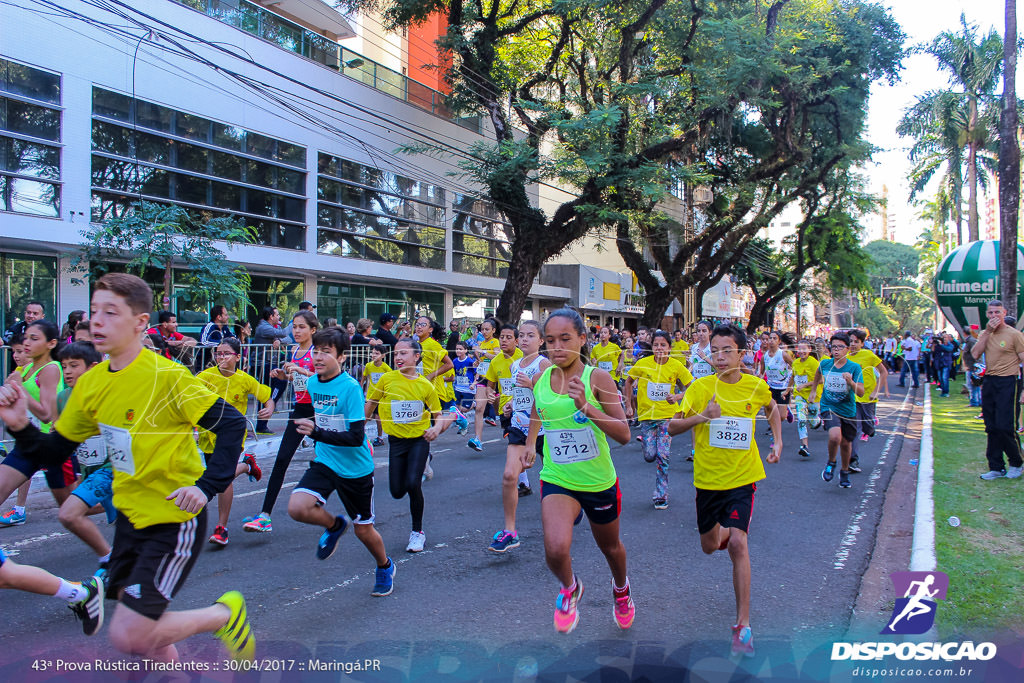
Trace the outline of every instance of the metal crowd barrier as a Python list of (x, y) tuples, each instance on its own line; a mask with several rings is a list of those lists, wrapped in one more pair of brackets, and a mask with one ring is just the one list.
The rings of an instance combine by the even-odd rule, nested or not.
[[(271, 386), (270, 374), (272, 370), (282, 368), (288, 357), (289, 345), (283, 344), (277, 349), (272, 345), (244, 344), (238, 368), (253, 376), (262, 383)], [(214, 354), (216, 346), (195, 346), (154, 350), (185, 366), (194, 374), (216, 365)], [(370, 361), (370, 345), (356, 345), (350, 349), (344, 369), (354, 376), (357, 381), (361, 380), (362, 370)], [(294, 393), (290, 382), (277, 401), (275, 414), (291, 412), (294, 402)], [(14, 370), (13, 359), (9, 347), (3, 347), (0, 351), (0, 383)], [(254, 400), (250, 399), (246, 413), (250, 428), (254, 428), (259, 407)], [(9, 452), (13, 446), (13, 439), (3, 430), (1, 443)], [(384, 345), (385, 352), (390, 348)]]

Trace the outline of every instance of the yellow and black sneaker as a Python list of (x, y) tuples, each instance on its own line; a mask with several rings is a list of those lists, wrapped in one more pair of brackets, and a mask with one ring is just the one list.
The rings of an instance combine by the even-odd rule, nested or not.
[(253, 660), (255, 653), (255, 639), (249, 622), (244, 598), (239, 591), (229, 591), (220, 597), (216, 602), (225, 605), (231, 612), (227, 622), (224, 626), (212, 634), (221, 640), (234, 660)]

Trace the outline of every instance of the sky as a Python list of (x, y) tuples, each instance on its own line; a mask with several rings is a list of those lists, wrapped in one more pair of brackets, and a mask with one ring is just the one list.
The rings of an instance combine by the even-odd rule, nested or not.
[[(874, 165), (867, 168), (870, 190), (880, 196), (884, 184), (888, 189), (888, 209), (890, 217), (895, 216), (895, 239), (912, 245), (924, 226), (916, 217), (920, 209), (909, 204), (906, 176), (910, 168), (907, 152), (911, 141), (897, 136), (895, 129), (904, 111), (916, 101), (916, 97), (930, 90), (946, 88), (949, 84), (946, 74), (939, 71), (933, 58), (927, 55), (916, 55), (906, 58), (900, 81), (894, 86), (876, 83), (873, 87), (869, 102), (868, 123), (868, 136), (871, 142), (883, 151), (874, 154)], [(958, 31), (960, 12), (966, 13), (967, 21), (978, 25), (982, 35), (994, 27), (1001, 36), (1004, 31), (1004, 0), (882, 0), (907, 35), (907, 46), (928, 42), (942, 31)], [(879, 238), (880, 217), (867, 217), (865, 221), (869, 239)], [(1018, 35), (1023, 33), (1019, 18)]]

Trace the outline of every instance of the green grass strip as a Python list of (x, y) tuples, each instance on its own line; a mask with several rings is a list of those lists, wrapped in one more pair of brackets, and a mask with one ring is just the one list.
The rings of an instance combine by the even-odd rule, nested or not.
[[(988, 470), (985, 454), (986, 440), (983, 421), (975, 418), (981, 410), (967, 406), (967, 396), (955, 393), (948, 398), (940, 398), (933, 392), (932, 405), (934, 449), (934, 485), (937, 568), (948, 574), (950, 581), (948, 600), (939, 604), (936, 625), (941, 638), (948, 639), (964, 636), (977, 641), (982, 634), (1012, 632), (1024, 636), (1024, 592), (1020, 588), (1024, 574), (1024, 479), (984, 481), (978, 475)], [(949, 526), (948, 518), (959, 517), (960, 527)], [(934, 391), (925, 383), (926, 391)]]

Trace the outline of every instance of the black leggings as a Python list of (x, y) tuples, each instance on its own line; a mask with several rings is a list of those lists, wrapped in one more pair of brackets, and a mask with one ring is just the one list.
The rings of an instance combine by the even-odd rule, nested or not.
[(408, 494), (412, 521), (412, 531), (422, 532), (422, 525), (424, 502), (421, 486), (422, 478), (429, 455), (429, 443), (421, 437), (413, 438), (401, 438), (389, 435), (389, 483), (391, 496), (397, 500)]
[(282, 487), (287, 470), (294, 455), (303, 438), (297, 431), (295, 419), (312, 419), (315, 415), (312, 403), (296, 403), (291, 412), (286, 426), (269, 480), (262, 508), (262, 512), (270, 515)]
[[(277, 402), (284, 394), (288, 385), (287, 381), (279, 379), (269, 379), (268, 382), (272, 392), (271, 398)], [(256, 424), (256, 432), (269, 432), (268, 420), (258, 420)], [(266, 375), (269, 377), (269, 370)]]

